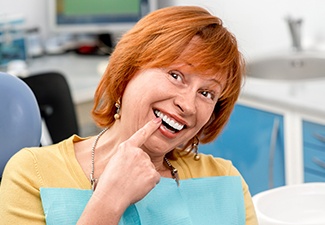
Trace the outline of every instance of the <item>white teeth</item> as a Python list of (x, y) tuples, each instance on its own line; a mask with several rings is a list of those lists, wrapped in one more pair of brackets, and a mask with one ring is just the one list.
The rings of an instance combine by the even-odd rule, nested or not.
[(159, 117), (166, 123), (173, 128), (179, 131), (182, 129), (183, 129), (184, 125), (179, 124), (179, 123), (172, 119), (167, 117), (167, 115), (165, 115), (161, 112), (157, 110), (155, 110), (155, 114)]

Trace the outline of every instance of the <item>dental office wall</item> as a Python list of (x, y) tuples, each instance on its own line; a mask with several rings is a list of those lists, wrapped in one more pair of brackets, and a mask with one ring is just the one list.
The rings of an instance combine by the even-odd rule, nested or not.
[[(254, 56), (270, 52), (291, 50), (291, 39), (285, 18), (289, 16), (303, 19), (302, 30), (302, 41), (304, 49), (325, 51), (325, 0), (158, 0), (158, 7), (164, 7), (172, 5), (197, 5), (205, 7), (214, 14), (222, 18), (226, 26), (236, 35), (241, 49), (245, 56), (249, 59)], [(38, 27), (42, 38), (46, 39), (54, 35), (49, 30), (47, 24), (46, 0), (0, 0), (0, 16), (4, 14), (12, 13), (24, 15), (27, 27)]]

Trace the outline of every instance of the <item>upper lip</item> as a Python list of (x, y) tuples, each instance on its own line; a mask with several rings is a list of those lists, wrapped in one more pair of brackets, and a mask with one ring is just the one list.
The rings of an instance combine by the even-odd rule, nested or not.
[(155, 112), (156, 110), (162, 113), (168, 117), (172, 119), (176, 122), (180, 124), (180, 125), (184, 125), (184, 126), (183, 130), (185, 127), (188, 127), (188, 123), (182, 119), (175, 115), (173, 115), (164, 111), (163, 111), (159, 109), (154, 109)]

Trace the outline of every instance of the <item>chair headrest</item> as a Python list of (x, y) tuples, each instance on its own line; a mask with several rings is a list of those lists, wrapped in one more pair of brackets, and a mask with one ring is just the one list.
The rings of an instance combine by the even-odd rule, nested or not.
[(39, 108), (35, 96), (29, 87), (21, 80), (17, 77), (4, 73), (0, 73), (0, 178), (1, 176), (5, 165), (11, 156), (24, 147), (40, 146), (41, 130), (41, 118)]

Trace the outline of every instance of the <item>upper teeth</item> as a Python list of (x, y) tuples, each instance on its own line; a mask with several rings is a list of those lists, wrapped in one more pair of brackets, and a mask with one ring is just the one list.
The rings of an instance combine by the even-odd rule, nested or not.
[(163, 114), (163, 113), (157, 110), (155, 110), (155, 114), (159, 117), (166, 123), (173, 128), (179, 131), (179, 130), (183, 129), (184, 125), (179, 124), (179, 123)]

